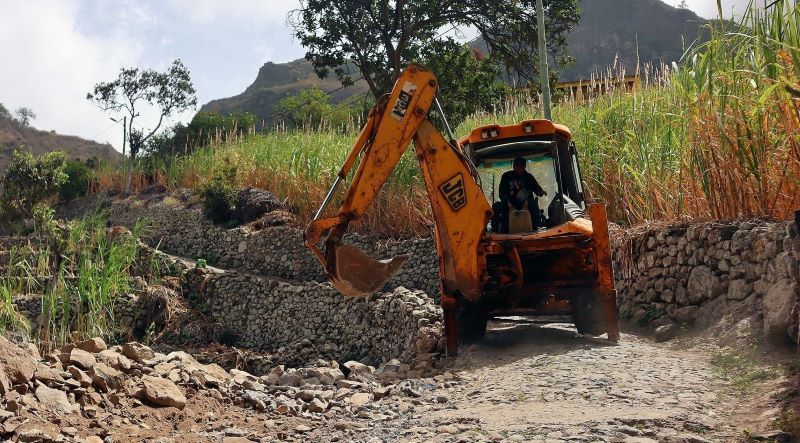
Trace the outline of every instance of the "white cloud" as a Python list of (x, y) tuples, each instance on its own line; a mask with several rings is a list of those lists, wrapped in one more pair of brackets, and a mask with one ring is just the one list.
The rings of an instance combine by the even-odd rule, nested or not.
[[(70, 134), (77, 134), (89, 138), (112, 125), (106, 116), (84, 98), (95, 82), (113, 80), (120, 66), (136, 64), (144, 49), (139, 43), (120, 32), (100, 37), (88, 37), (79, 31), (79, 4), (74, 1), (57, 1), (29, 0), (24, 2), (1, 2), (0, 10), (0, 52), (8, 63), (0, 72), (0, 101), (11, 109), (26, 105), (38, 114), (34, 124), (38, 128)], [(122, 139), (110, 129), (96, 139), (102, 142)]]
[(289, 12), (299, 7), (299, 0), (239, 0), (227, 2), (216, 0), (169, 0), (173, 7), (182, 12), (192, 21), (198, 23), (209, 23), (220, 20), (237, 20), (249, 26), (271, 23), (283, 25), (286, 17)]
[[(686, 0), (687, 7), (699, 15), (706, 18), (717, 18), (719, 14), (716, 0)], [(722, 11), (724, 16), (728, 18), (740, 16), (743, 14), (751, 0), (722, 0)], [(753, 0), (756, 6), (762, 7), (766, 4), (772, 3), (772, 0)], [(663, 0), (667, 3), (676, 6), (680, 4), (682, 0)]]

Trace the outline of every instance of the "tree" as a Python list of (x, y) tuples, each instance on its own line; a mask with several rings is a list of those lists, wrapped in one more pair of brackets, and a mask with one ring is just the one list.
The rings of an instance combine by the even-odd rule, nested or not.
[(71, 159), (66, 161), (64, 169), (67, 178), (63, 184), (59, 187), (59, 196), (62, 201), (68, 201), (78, 197), (84, 196), (88, 192), (90, 183), (94, 177), (95, 173), (95, 169), (100, 161), (96, 158), (88, 159), (84, 162), (79, 159), (73, 160)]
[[(352, 63), (364, 79), (376, 100), (388, 91), (407, 63), (412, 60), (419, 59), (421, 54), (432, 52), (432, 46), (442, 42), (452, 42), (446, 31), (463, 27), (475, 28), (487, 45), (494, 59), (523, 81), (536, 84), (538, 80), (537, 20), (533, 1), (497, 0), (489, 2), (480, 0), (301, 0), (301, 7), (292, 13), (291, 20), (295, 35), (307, 50), (305, 58), (311, 62), (318, 76), (324, 78), (333, 72), (343, 85), (352, 85), (356, 74), (349, 69)], [(548, 32), (548, 52), (559, 66), (569, 61), (566, 51), (566, 36), (579, 19), (577, 0), (548, 0), (546, 9)]]
[(237, 112), (225, 115), (214, 112), (198, 112), (187, 126), (179, 122), (173, 126), (152, 137), (143, 145), (143, 149), (147, 156), (164, 158), (175, 155), (188, 153), (199, 147), (205, 146), (216, 140), (228, 139), (250, 133), (255, 129), (257, 121), (256, 116), (248, 112)]
[[(93, 102), (104, 111), (127, 113), (127, 130), (131, 159), (135, 158), (147, 141), (156, 134), (165, 119), (175, 114), (195, 107), (197, 102), (189, 71), (180, 60), (175, 60), (167, 71), (163, 72), (148, 69), (132, 68), (122, 68), (117, 79), (110, 82), (96, 84), (92, 92), (87, 94), (87, 99)], [(145, 104), (157, 107), (159, 111), (159, 119), (155, 126), (147, 132), (133, 128), (135, 119), (140, 116), (140, 106)]]
[(12, 161), (6, 169), (2, 181), (3, 188), (1, 201), (6, 217), (12, 218), (25, 217), (32, 217), (34, 206), (55, 195), (68, 178), (64, 170), (66, 162), (65, 152), (55, 151), (39, 156), (15, 150), (12, 156)]
[(490, 57), (484, 57), (480, 52), (465, 45), (452, 42), (436, 42), (423, 52), (419, 61), (437, 74), (440, 85), (439, 95), (448, 121), (454, 127), (458, 126), (466, 117), (477, 111), (493, 112), (510, 92), (510, 87), (500, 79), (500, 66)]
[(30, 123), (30, 122), (36, 118), (36, 115), (32, 109), (25, 107), (19, 107), (15, 112), (17, 120), (22, 127), (27, 127)]
[(1, 103), (0, 104), (0, 119), (10, 119), (11, 115), (7, 108)]
[(302, 90), (279, 101), (275, 108), (278, 112), (277, 119), (288, 122), (290, 126), (302, 128), (317, 128), (323, 125), (335, 127), (340, 127), (361, 113), (358, 104), (359, 96), (351, 96), (344, 101), (335, 105), (330, 100), (330, 96), (315, 85)]
[(329, 101), (329, 96), (317, 86), (313, 86), (309, 88), (302, 90), (279, 101), (275, 109), (278, 111), (280, 118), (289, 122), (296, 127), (310, 127), (319, 125), (323, 117), (333, 111), (333, 107)]

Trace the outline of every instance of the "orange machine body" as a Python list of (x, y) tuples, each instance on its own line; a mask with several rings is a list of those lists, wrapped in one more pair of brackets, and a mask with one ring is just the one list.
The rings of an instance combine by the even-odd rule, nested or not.
[[(487, 226), (492, 217), (491, 206), (481, 187), (476, 162), (487, 148), (509, 140), (518, 142), (533, 139), (558, 155), (558, 149), (571, 146), (571, 134), (566, 127), (544, 120), (529, 120), (516, 125), (479, 127), (458, 141), (448, 142), (426, 117), (435, 100), (438, 85), (435, 76), (423, 68), (412, 65), (403, 72), (385, 104), (373, 110), (314, 221), (305, 230), (305, 242), (321, 263), (326, 274), (337, 289), (345, 295), (365, 296), (379, 290), (404, 261), (403, 257), (383, 262), (374, 261), (341, 241), (349, 223), (362, 216), (394, 169), (403, 153), (412, 141), (423, 174), (432, 212), (439, 261), (443, 310), (449, 351), (455, 353), (457, 343), (484, 331), (488, 316), (518, 315), (572, 314), (577, 322), (585, 322), (587, 308), (597, 318), (597, 301), (603, 305), (604, 313), (599, 320), (612, 341), (619, 338), (605, 207), (601, 205), (589, 206), (585, 215), (545, 229), (516, 234), (488, 233)], [(322, 213), (333, 198), (338, 185), (348, 179), (357, 160), (360, 160), (335, 216), (323, 218)], [(565, 197), (569, 189), (558, 187)]]

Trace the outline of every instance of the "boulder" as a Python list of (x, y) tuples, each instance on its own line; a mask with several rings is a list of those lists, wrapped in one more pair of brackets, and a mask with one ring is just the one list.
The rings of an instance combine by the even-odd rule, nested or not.
[(658, 328), (662, 326), (673, 324), (673, 321), (669, 316), (665, 315), (653, 320), (651, 324), (653, 328)]
[(0, 396), (10, 391), (12, 384), (2, 365), (0, 365)]
[(96, 359), (93, 354), (78, 348), (75, 348), (70, 352), (69, 363), (83, 369), (88, 370), (97, 363)]
[(69, 401), (65, 392), (60, 390), (50, 388), (42, 384), (36, 388), (35, 394), (37, 399), (43, 407), (43, 410), (56, 413), (58, 415), (64, 415), (72, 412), (76, 409)]
[(326, 411), (328, 404), (323, 401), (319, 399), (315, 398), (309, 402), (307, 407), (309, 412), (316, 413), (322, 413)]
[(146, 360), (151, 360), (156, 357), (155, 353), (148, 347), (137, 342), (130, 342), (122, 345), (122, 351), (123, 355), (135, 361), (140, 363)]
[(218, 388), (227, 384), (231, 377), (224, 369), (215, 363), (204, 365), (197, 363), (198, 364), (188, 366), (188, 371), (191, 373), (190, 378), (199, 386)]
[(356, 393), (348, 397), (347, 402), (355, 406), (362, 406), (366, 404), (372, 400), (373, 395), (369, 393)]
[(171, 381), (160, 377), (146, 376), (142, 378), (144, 388), (143, 391), (145, 398), (154, 404), (161, 406), (175, 407), (182, 410), (185, 407), (187, 400), (180, 388)]
[(123, 373), (103, 363), (96, 363), (90, 370), (90, 375), (92, 379), (92, 384), (99, 390), (105, 392), (112, 390), (116, 390), (122, 387)]
[(678, 332), (678, 327), (675, 323), (670, 323), (656, 328), (655, 333), (655, 341), (659, 343), (664, 342), (670, 340), (676, 336)]
[(120, 371), (126, 372), (130, 370), (133, 363), (132, 361), (123, 355), (115, 351), (107, 349), (99, 352), (95, 356), (98, 361), (103, 363)]
[(675, 310), (672, 312), (671, 316), (673, 320), (680, 324), (684, 324), (691, 325), (695, 322), (700, 307), (694, 306), (686, 306)]
[(788, 331), (793, 319), (792, 312), (796, 302), (795, 286), (791, 279), (786, 278), (779, 281), (770, 287), (763, 301), (764, 319), (764, 335), (767, 340), (775, 344), (786, 344), (790, 339)]
[(0, 368), (3, 368), (6, 376), (12, 384), (24, 384), (33, 378), (35, 372), (41, 365), (26, 352), (14, 344), (9, 341), (4, 337), (0, 336)]
[(701, 306), (697, 312), (695, 325), (701, 328), (705, 328), (716, 324), (722, 317), (729, 308), (729, 303), (725, 297), (720, 297), (707, 302)]
[(237, 195), (237, 201), (235, 211), (235, 218), (241, 223), (248, 223), (256, 220), (266, 214), (281, 208), (282, 204), (274, 195), (264, 190), (255, 188), (247, 188), (239, 191)]
[(54, 384), (63, 384), (64, 380), (58, 371), (47, 367), (43, 367), (35, 371), (34, 379), (40, 381), (46, 385), (51, 386)]
[(729, 285), (727, 295), (727, 299), (732, 300), (739, 301), (744, 300), (752, 294), (754, 290), (753, 284), (747, 283), (747, 281), (743, 279), (737, 279), (729, 282)]
[(350, 376), (354, 375), (361, 376), (367, 376), (372, 374), (376, 370), (372, 367), (356, 361), (349, 361), (343, 364), (349, 370), (348, 375)]
[(75, 381), (79, 382), (82, 387), (89, 387), (92, 383), (92, 378), (82, 370), (74, 366), (68, 366), (67, 370)]
[(96, 337), (91, 339), (80, 342), (75, 345), (76, 348), (92, 353), (98, 353), (107, 349), (107, 346), (103, 339), (98, 337)]
[(283, 386), (290, 386), (299, 387), (303, 382), (302, 376), (296, 372), (284, 372), (278, 379), (277, 384)]
[(723, 293), (723, 288), (719, 280), (708, 266), (696, 266), (690, 273), (687, 285), (688, 304), (697, 304), (702, 301), (715, 298)]

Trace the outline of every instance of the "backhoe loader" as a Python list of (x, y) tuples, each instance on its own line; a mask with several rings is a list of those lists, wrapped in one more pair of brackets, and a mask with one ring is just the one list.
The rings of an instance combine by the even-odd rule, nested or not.
[[(421, 66), (411, 65), (401, 74), (386, 102), (374, 108), (314, 218), (304, 232), (305, 245), (314, 253), (334, 287), (345, 296), (366, 297), (380, 290), (408, 258), (403, 256), (381, 261), (374, 260), (355, 247), (341, 242), (349, 224), (363, 215), (412, 141), (430, 201), (440, 269), (441, 297), (448, 354), (455, 355), (458, 344), (472, 342), (484, 336), (489, 318), (507, 316), (570, 316), (579, 333), (593, 335), (606, 334), (612, 342), (620, 338), (605, 205), (586, 205), (576, 149), (569, 130), (548, 120), (528, 120), (509, 126), (494, 125), (479, 127), (457, 140), (445, 138), (427, 117), (434, 104), (449, 133), (450, 129), (436, 97), (438, 85), (435, 75)], [(547, 195), (522, 208), (510, 207), (507, 223), (493, 223), (492, 203), (497, 199), (497, 177), (518, 157), (524, 158)], [(358, 165), (335, 217), (321, 217), (342, 183), (346, 182), (358, 160)]]

